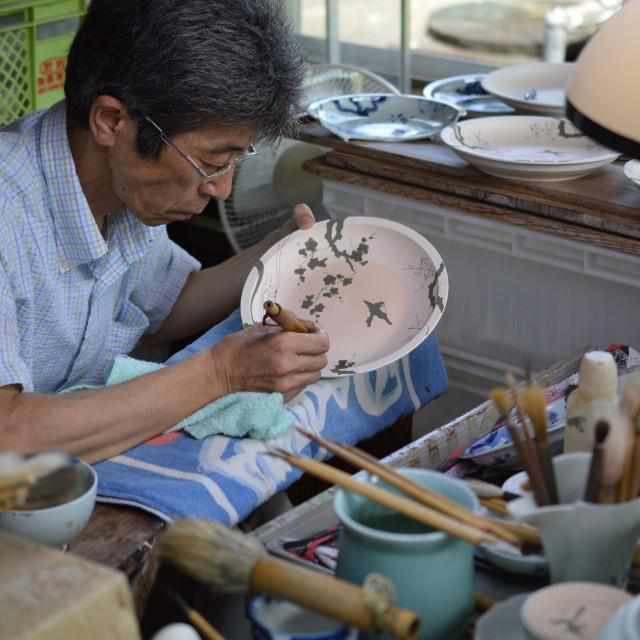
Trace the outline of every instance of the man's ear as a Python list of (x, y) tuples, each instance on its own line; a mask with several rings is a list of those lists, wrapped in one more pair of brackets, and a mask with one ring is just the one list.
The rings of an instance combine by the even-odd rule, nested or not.
[(119, 135), (122, 135), (130, 119), (125, 104), (116, 98), (106, 95), (100, 95), (95, 100), (91, 109), (89, 117), (89, 127), (97, 144), (101, 146), (110, 147), (114, 145)]

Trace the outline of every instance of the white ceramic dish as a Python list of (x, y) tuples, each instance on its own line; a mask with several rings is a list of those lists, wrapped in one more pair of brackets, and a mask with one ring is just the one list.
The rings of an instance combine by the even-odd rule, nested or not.
[(440, 132), (443, 128), (456, 122), (461, 112), (457, 108), (449, 104), (414, 96), (377, 93), (347, 95), (323, 99), (312, 103), (308, 108), (308, 113), (319, 121), (326, 128), (344, 140), (358, 140), (399, 142), (430, 138)]
[(264, 314), (263, 305), (266, 300), (274, 300), (300, 317), (315, 321), (330, 337), (329, 366), (322, 372), (326, 378), (371, 371), (393, 362), (412, 351), (435, 329), (445, 309), (449, 290), (447, 271), (440, 255), (425, 237), (405, 226), (385, 219), (369, 217), (349, 217), (342, 221), (332, 220), (319, 222), (309, 231), (297, 231), (277, 243), (260, 259), (247, 278), (241, 296), (241, 316), (244, 324), (262, 323)]
[(640, 640), (640, 597), (637, 596), (614, 613), (600, 633), (599, 640)]
[[(471, 461), (478, 465), (505, 468), (515, 468), (518, 464), (518, 456), (507, 427), (504, 425), (480, 438), (464, 451), (460, 458)], [(566, 417), (565, 401), (560, 397), (548, 406), (549, 441), (552, 449), (552, 453), (559, 453), (562, 443)]]
[(524, 116), (520, 115), (470, 119), (445, 128), (441, 133), (441, 140), (465, 160), (483, 172), (508, 180), (543, 182), (568, 180), (584, 176), (614, 161), (620, 155), (603, 147), (585, 136), (566, 120), (540, 116)]
[(496, 604), (479, 618), (475, 627), (474, 640), (529, 640), (520, 618), (520, 612), (523, 605), (529, 594), (519, 594), (504, 601)]
[(62, 547), (74, 539), (87, 524), (95, 506), (97, 487), (97, 475), (92, 466), (81, 461), (76, 461), (81, 469), (81, 485), (78, 490), (79, 495), (70, 501), (53, 507), (30, 510), (28, 509), (0, 512), (0, 529), (7, 531), (16, 535), (27, 537), (36, 542), (56, 547)]
[(463, 110), (469, 116), (484, 116), (510, 114), (514, 112), (513, 108), (486, 91), (482, 86), (481, 82), (487, 74), (471, 74), (454, 76), (431, 82), (423, 88), (423, 94), (425, 98), (449, 103)]
[(628, 160), (624, 165), (624, 173), (627, 178), (633, 182), (636, 186), (640, 187), (640, 160)]
[(513, 65), (501, 68), (488, 74), (482, 81), (482, 86), (486, 91), (519, 111), (530, 113), (560, 117), (564, 116), (566, 97), (566, 87), (574, 71), (575, 65), (571, 63), (556, 63), (539, 62)]

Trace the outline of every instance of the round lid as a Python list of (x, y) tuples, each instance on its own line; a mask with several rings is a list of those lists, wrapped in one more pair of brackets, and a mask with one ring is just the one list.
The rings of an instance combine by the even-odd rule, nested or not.
[(630, 595), (621, 589), (602, 584), (585, 582), (568, 582), (549, 586), (538, 591), (527, 598), (521, 610), (521, 620), (528, 632), (538, 640), (597, 640), (600, 632), (614, 612), (631, 599)]

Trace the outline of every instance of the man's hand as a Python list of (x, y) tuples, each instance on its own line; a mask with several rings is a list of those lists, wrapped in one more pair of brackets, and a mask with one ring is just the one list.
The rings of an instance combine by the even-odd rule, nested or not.
[(329, 337), (322, 332), (307, 334), (282, 331), (279, 327), (269, 327), (255, 325), (227, 337), (210, 349), (213, 360), (214, 381), (229, 393), (243, 391), (282, 392), (286, 402), (302, 391), (305, 387), (319, 379), (321, 371), (328, 363), (326, 354), (329, 348)]
[(299, 203), (294, 208), (293, 216), (290, 220), (267, 236), (267, 244), (271, 246), (291, 233), (300, 229), (305, 230), (311, 229), (315, 222), (315, 217), (310, 207), (303, 203)]

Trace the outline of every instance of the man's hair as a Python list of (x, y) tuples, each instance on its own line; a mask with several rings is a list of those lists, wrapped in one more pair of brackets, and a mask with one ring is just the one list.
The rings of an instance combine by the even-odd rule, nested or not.
[(290, 132), (300, 97), (303, 66), (299, 50), (283, 17), (277, 0), (92, 0), (85, 18), (71, 46), (67, 64), (65, 88), (68, 118), (72, 125), (87, 128), (91, 106), (99, 95), (110, 95), (122, 101), (139, 126), (137, 149), (142, 156), (158, 156), (162, 145), (158, 133), (143, 117), (148, 116), (158, 123), (169, 136), (207, 126), (247, 126), (255, 128), (259, 140), (274, 140)]

